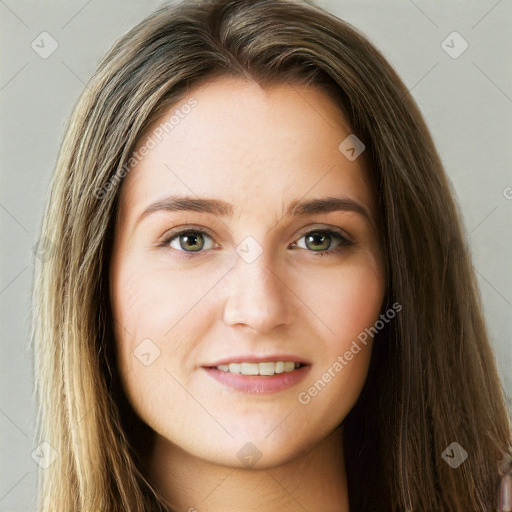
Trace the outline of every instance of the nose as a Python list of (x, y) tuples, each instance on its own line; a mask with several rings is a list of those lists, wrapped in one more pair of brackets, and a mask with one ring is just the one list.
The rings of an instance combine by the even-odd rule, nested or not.
[(224, 322), (228, 325), (243, 325), (257, 332), (266, 333), (279, 326), (290, 324), (293, 319), (294, 300), (293, 286), (286, 282), (286, 277), (278, 276), (276, 268), (263, 253), (256, 260), (249, 263), (239, 257), (228, 275), (224, 289)]

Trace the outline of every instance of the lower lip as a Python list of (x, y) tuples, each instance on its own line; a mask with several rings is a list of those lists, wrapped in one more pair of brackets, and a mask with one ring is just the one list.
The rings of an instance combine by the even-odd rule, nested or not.
[(303, 380), (309, 371), (311, 366), (307, 365), (291, 371), (270, 376), (249, 375), (237, 374), (222, 371), (215, 368), (203, 368), (208, 374), (219, 382), (238, 391), (255, 394), (264, 394), (275, 393), (290, 388)]

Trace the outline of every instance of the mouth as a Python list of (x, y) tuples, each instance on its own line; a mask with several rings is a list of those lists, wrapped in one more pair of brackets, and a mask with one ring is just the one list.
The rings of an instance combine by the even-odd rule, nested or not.
[(208, 375), (223, 385), (238, 392), (257, 394), (262, 394), (275, 393), (293, 387), (305, 378), (311, 367), (311, 364), (300, 361), (283, 360), (271, 361), (241, 361), (224, 362), (215, 365), (202, 367)]
[(216, 366), (208, 367), (206, 368), (216, 369), (225, 373), (238, 374), (249, 376), (253, 376), (257, 375), (264, 376), (271, 376), (285, 373), (289, 373), (307, 365), (303, 363), (291, 361), (264, 361), (260, 362), (235, 362), (227, 364), (221, 364)]

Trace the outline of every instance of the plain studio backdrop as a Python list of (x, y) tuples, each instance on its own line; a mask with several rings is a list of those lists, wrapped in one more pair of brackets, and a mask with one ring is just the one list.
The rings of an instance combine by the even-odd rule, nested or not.
[[(35, 447), (35, 405), (33, 397), (33, 360), (29, 348), (29, 301), (38, 234), (49, 183), (67, 120), (76, 101), (100, 60), (115, 40), (163, 3), (159, 0), (68, 0), (39, 2), (2, 0), (0, 4), (1, 63), (0, 74), (1, 163), (0, 214), (1, 250), (0, 290), (2, 330), (0, 362), (0, 511), (33, 511), (37, 466), (32, 456)], [(512, 241), (511, 237), (512, 187), (512, 3), (507, 0), (444, 1), (432, 0), (361, 1), (319, 0), (315, 3), (361, 29), (393, 65), (417, 101), (432, 133), (460, 206), (485, 308), (485, 313), (500, 372), (509, 400), (512, 396)]]

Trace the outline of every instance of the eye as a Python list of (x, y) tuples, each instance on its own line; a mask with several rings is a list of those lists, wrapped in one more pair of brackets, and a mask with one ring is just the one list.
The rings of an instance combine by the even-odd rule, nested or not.
[(169, 245), (174, 249), (184, 252), (199, 252), (203, 249), (211, 249), (213, 246), (213, 241), (211, 237), (203, 231), (188, 229), (173, 233), (170, 237), (165, 240), (164, 244)]
[[(315, 256), (328, 256), (340, 253), (346, 248), (354, 246), (356, 244), (342, 234), (330, 229), (316, 229), (308, 232), (304, 235), (296, 242), (289, 245), (289, 249), (297, 247), (308, 250)], [(162, 247), (169, 247), (180, 252), (185, 256), (192, 257), (194, 253), (204, 252), (203, 250), (213, 249), (214, 244), (213, 237), (208, 234), (202, 229), (189, 229), (176, 230), (172, 231), (162, 243)], [(304, 244), (300, 242), (303, 238), (305, 240)]]
[[(356, 244), (341, 234), (333, 230), (325, 229), (318, 229), (310, 231), (304, 235), (296, 243), (292, 243), (290, 247), (298, 247), (310, 250), (316, 256), (329, 256), (343, 251), (346, 247), (350, 247)], [(305, 240), (304, 245), (298, 243), (303, 239)], [(333, 248), (333, 240), (337, 242)]]

